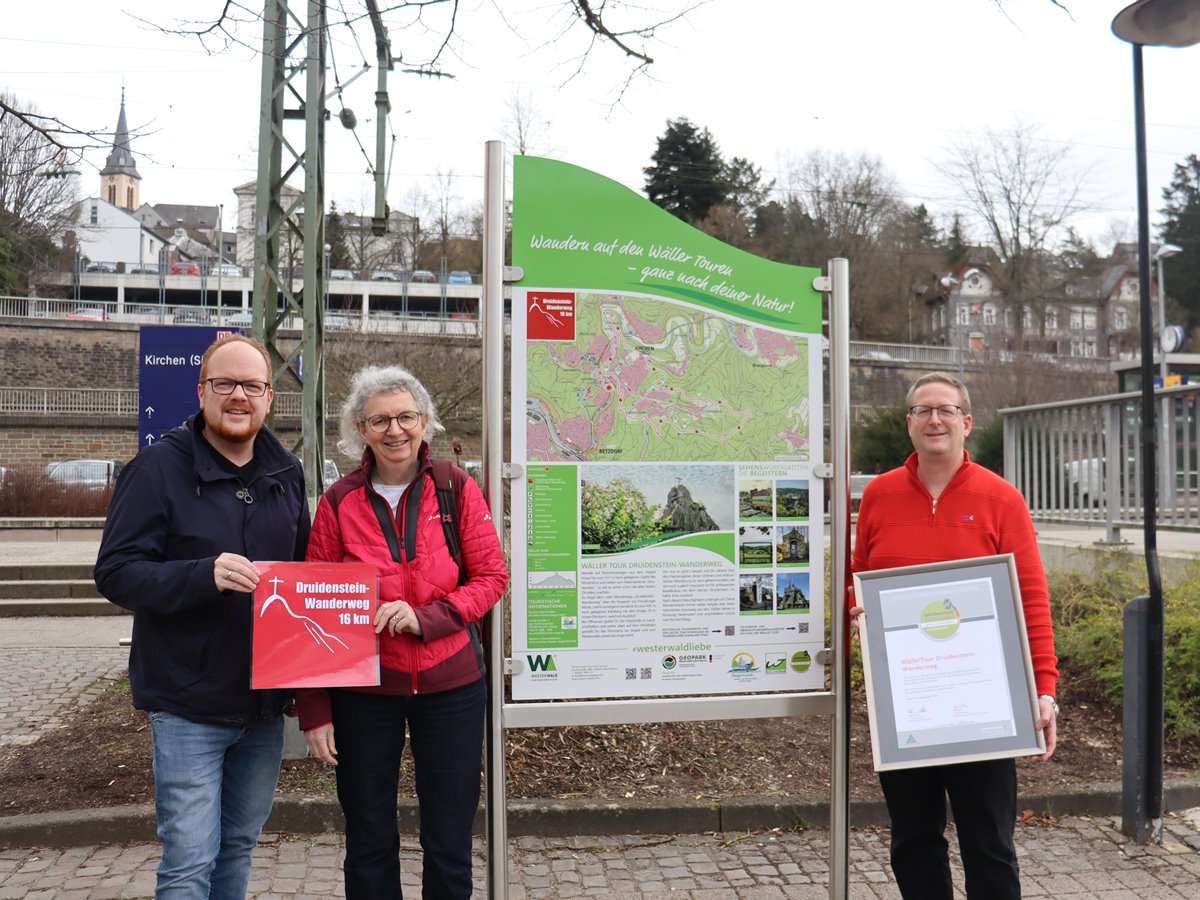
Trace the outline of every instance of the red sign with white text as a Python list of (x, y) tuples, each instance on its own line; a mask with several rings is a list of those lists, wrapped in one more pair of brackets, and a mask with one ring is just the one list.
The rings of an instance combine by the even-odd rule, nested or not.
[(532, 340), (555, 340), (574, 341), (576, 333), (575, 304), (575, 293), (556, 291), (530, 291), (528, 295), (527, 318), (527, 339)]
[(253, 629), (251, 688), (368, 686), (380, 684), (378, 641), (373, 622), (378, 602), (378, 572), (374, 565), (359, 563), (257, 563), (261, 577), (252, 601)]

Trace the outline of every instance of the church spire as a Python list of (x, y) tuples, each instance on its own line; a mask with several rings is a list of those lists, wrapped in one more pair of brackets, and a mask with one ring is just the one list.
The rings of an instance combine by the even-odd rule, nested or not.
[(111, 151), (107, 156), (105, 166), (101, 171), (101, 196), (115, 205), (131, 210), (139, 207), (139, 184), (141, 177), (137, 170), (131, 150), (126, 116), (124, 87), (122, 87), (120, 111)]

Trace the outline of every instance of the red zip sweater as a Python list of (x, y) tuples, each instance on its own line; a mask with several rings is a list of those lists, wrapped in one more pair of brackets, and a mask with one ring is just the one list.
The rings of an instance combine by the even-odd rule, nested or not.
[(1033, 525), (1025, 500), (1015, 487), (991, 471), (972, 462), (964, 450), (964, 462), (936, 502), (917, 475), (917, 453), (913, 453), (903, 466), (872, 479), (862, 494), (852, 568), (856, 572), (1009, 553), (1014, 554), (1038, 694), (1055, 696), (1058, 674), (1050, 612), (1048, 588)]
[[(481, 619), (501, 596), (509, 579), (491, 512), (477, 484), (467, 476), (462, 491), (459, 524), (463, 557), (469, 575), (465, 584), (458, 586), (458, 568), (447, 548), (433, 481), (427, 475), (431, 468), (428, 444), (421, 444), (418, 475), (403, 496), (393, 522), (404, 559), (395, 563), (369, 497), (374, 491), (369, 480), (373, 459), (370, 449), (365, 451), (362, 466), (331, 486), (319, 502), (308, 547), (307, 561), (373, 563), (379, 568), (381, 601), (403, 599), (412, 604), (423, 635), (380, 633), (381, 683), (378, 687), (345, 688), (368, 693), (406, 695), (444, 691), (478, 680), (482, 674), (466, 626)], [(296, 704), (301, 728), (306, 731), (331, 721), (330, 699), (326, 689), (297, 689)]]

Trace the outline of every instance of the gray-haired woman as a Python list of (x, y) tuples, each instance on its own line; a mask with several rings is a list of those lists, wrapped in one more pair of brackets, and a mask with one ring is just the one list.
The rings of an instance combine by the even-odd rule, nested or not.
[(362, 465), (329, 488), (319, 503), (307, 554), (308, 561), (373, 563), (380, 569), (380, 604), (373, 621), (380, 637), (381, 683), (378, 687), (298, 690), (300, 724), (312, 755), (336, 766), (338, 796), (346, 819), (345, 885), (347, 898), (401, 896), (396, 800), (406, 725), (411, 739), (423, 851), (423, 894), (427, 897), (469, 897), (472, 891), (471, 829), (478, 802), (486, 692), (476, 624), (502, 595), (508, 577), (493, 520), (478, 485), (458, 469), (454, 478), (461, 486), (457, 520), (465, 572), (461, 572), (447, 543), (433, 478), (434, 465), (425, 434), (443, 430), (428, 392), (412, 373), (400, 366), (368, 367), (356, 372), (341, 414), (341, 450), (362, 453)]

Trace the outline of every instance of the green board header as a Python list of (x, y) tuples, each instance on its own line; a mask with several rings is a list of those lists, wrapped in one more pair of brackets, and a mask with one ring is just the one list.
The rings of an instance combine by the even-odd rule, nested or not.
[(539, 157), (517, 156), (514, 162), (513, 264), (525, 271), (520, 286), (648, 294), (682, 301), (759, 325), (799, 333), (821, 333), (822, 295), (811, 286), (821, 270), (770, 261), (733, 247), (690, 226), (619, 183), (578, 166)]

